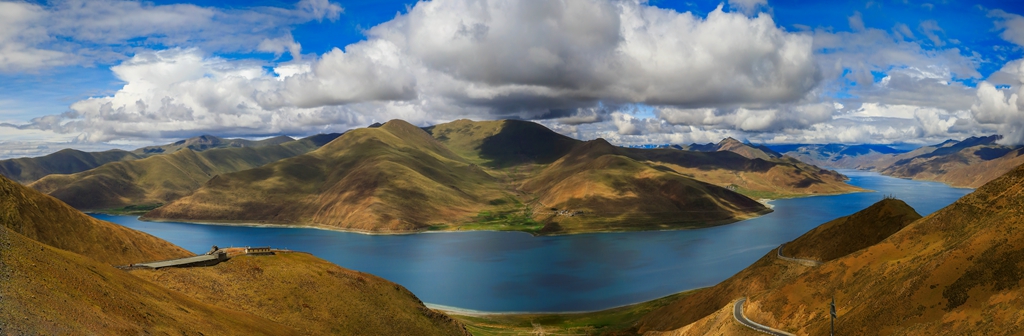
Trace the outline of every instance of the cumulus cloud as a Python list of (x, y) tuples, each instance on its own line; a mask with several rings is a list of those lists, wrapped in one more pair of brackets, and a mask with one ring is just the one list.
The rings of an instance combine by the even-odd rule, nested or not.
[(1011, 63), (1017, 69), (1010, 69), (1004, 68), (1001, 72), (1017, 76), (1017, 84), (1008, 88), (1000, 89), (986, 81), (978, 84), (977, 99), (971, 110), (975, 119), (980, 123), (998, 126), (999, 134), (1004, 135), (1000, 143), (1011, 144), (1024, 144), (1024, 98), (1024, 85), (1020, 85), (1024, 80), (1024, 62), (1020, 60)]
[(831, 120), (835, 109), (834, 104), (816, 104), (789, 106), (767, 109), (754, 109), (740, 108), (730, 111), (711, 108), (690, 109), (662, 108), (657, 111), (656, 115), (670, 124), (683, 125), (696, 125), (732, 129), (753, 132), (778, 131), (786, 129), (795, 129), (806, 128), (812, 125)]
[(147, 2), (115, 0), (70, 0), (50, 3), (46, 6), (17, 2), (0, 2), (0, 59), (0, 72), (28, 71), (63, 65), (90, 65), (123, 59), (125, 54), (134, 53), (138, 47), (196, 46), (212, 52), (242, 52), (263, 51), (279, 54), (285, 50), (297, 54), (300, 49), (290, 36), (291, 26), (310, 21), (337, 20), (343, 10), (339, 5), (323, 0), (301, 0), (293, 8), (259, 7), (244, 9), (224, 9), (186, 4), (155, 5)]
[[(638, 1), (569, 0), (532, 2), (504, 1), (439, 0), (418, 3), (407, 12), (366, 31), (367, 39), (316, 57), (294, 60), (265, 71), (265, 64), (245, 60), (231, 61), (205, 55), (202, 48), (141, 52), (111, 69), (126, 85), (112, 96), (88, 99), (71, 105), (74, 116), (52, 116), (34, 121), (29, 127), (65, 132), (82, 132), (85, 139), (101, 141), (127, 136), (146, 136), (221, 131), (234, 133), (263, 134), (308, 130), (317, 123), (350, 127), (394, 117), (425, 123), (465, 117), (482, 119), (501, 118), (554, 119), (577, 125), (611, 120), (611, 113), (623, 106), (646, 105), (679, 108), (712, 108), (766, 117), (739, 126), (749, 129), (765, 130), (804, 125), (821, 118), (816, 112), (799, 108), (767, 108), (802, 100), (822, 78), (812, 52), (812, 36), (785, 32), (766, 13), (752, 17), (723, 10), (722, 5), (704, 17), (654, 7)], [(210, 16), (235, 15), (229, 20), (221, 19), (211, 21), (256, 23), (272, 11), (292, 22), (336, 18), (342, 9), (325, 1), (304, 0), (293, 9), (261, 9), (236, 13), (186, 5), (171, 7), (116, 3), (112, 12), (127, 8), (140, 13), (167, 11), (181, 14), (139, 29), (145, 34), (203, 25)], [(251, 47), (266, 52), (299, 54), (301, 47), (286, 30), (279, 35), (264, 33), (252, 35)], [(116, 27), (84, 23), (77, 37), (99, 41), (131, 38), (122, 31), (141, 21), (133, 18)], [(101, 10), (91, 4), (71, 2), (87, 13)], [(215, 46), (222, 40), (208, 40), (215, 50), (231, 49)], [(118, 30), (117, 36), (103, 36), (106, 30)]]

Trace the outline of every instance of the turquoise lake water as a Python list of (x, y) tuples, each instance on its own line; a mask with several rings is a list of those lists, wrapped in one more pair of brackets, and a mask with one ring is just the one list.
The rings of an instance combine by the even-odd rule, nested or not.
[(139, 221), (136, 216), (116, 216), (97, 214), (92, 216), (152, 234), (197, 253), (204, 253), (212, 246), (268, 246), (306, 251), (343, 267), (374, 274), (405, 286), (426, 303), (486, 312), (553, 312), (598, 310), (649, 300), (685, 290), (716, 284), (746, 267), (779, 245), (795, 238), (824, 222), (859, 211), (889, 195), (904, 200), (924, 216), (944, 207), (973, 190), (952, 188), (940, 183), (904, 180), (861, 171), (841, 170), (852, 179), (850, 183), (875, 192), (771, 201), (775, 212), (758, 218), (721, 226), (696, 230), (586, 234), (548, 237), (537, 237), (517, 232), (452, 232), (406, 235), (370, 235), (301, 228), (270, 228)]

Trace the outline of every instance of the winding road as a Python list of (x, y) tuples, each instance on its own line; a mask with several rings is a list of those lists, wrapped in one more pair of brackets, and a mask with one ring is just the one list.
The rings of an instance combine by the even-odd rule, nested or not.
[(795, 258), (783, 256), (782, 251), (784, 244), (783, 244), (778, 247), (777, 252), (777, 257), (780, 259), (798, 263), (804, 265), (812, 267), (820, 265), (824, 263), (819, 261), (814, 260), (806, 259)]
[[(746, 301), (746, 296), (736, 301), (733, 314), (736, 321), (750, 328), (762, 333), (778, 336), (792, 336), (792, 334), (776, 329), (765, 326), (752, 321), (745, 317), (743, 310), (743, 305)], [(777, 257), (782, 260), (790, 261), (811, 267), (818, 266), (824, 263), (815, 260), (787, 257), (782, 254), (784, 244), (777, 247)]]
[(762, 333), (777, 336), (795, 336), (789, 333), (762, 325), (752, 321), (745, 317), (743, 310), (743, 305), (746, 300), (746, 296), (736, 301), (734, 308), (734, 317), (736, 321), (750, 328)]

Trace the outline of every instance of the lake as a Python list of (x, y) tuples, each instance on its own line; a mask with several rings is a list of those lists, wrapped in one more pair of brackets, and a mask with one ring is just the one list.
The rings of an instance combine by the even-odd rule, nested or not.
[(405, 235), (369, 235), (303, 228), (270, 228), (139, 221), (136, 216), (116, 216), (97, 214), (91, 216), (152, 234), (197, 253), (205, 253), (212, 246), (267, 246), (305, 251), (344, 267), (373, 274), (403, 285), (427, 304), (486, 312), (555, 312), (599, 310), (653, 299), (685, 290), (714, 285), (743, 269), (779, 245), (795, 238), (824, 222), (859, 211), (889, 195), (904, 200), (923, 215), (931, 214), (973, 190), (953, 188), (940, 183), (905, 180), (862, 171), (840, 170), (852, 179), (850, 183), (876, 192), (777, 200), (771, 202), (775, 211), (762, 217), (721, 226), (695, 230), (583, 234), (566, 236), (536, 237), (521, 232), (451, 232)]

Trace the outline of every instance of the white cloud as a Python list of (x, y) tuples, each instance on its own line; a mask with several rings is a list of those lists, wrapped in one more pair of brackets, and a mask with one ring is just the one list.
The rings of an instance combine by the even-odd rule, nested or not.
[[(113, 96), (88, 99), (71, 105), (72, 114), (37, 119), (29, 127), (65, 132), (81, 132), (88, 141), (104, 141), (119, 138), (220, 131), (238, 135), (306, 131), (321, 123), (335, 128), (359, 126), (393, 117), (426, 123), (466, 117), (481, 119), (512, 117), (532, 119), (556, 119), (575, 124), (599, 122), (621, 106), (637, 104), (686, 107), (711, 107), (766, 117), (737, 126), (747, 129), (766, 130), (809, 124), (806, 119), (817, 120), (821, 115), (798, 108), (765, 109), (802, 99), (820, 80), (810, 35), (789, 33), (777, 27), (769, 15), (748, 16), (716, 9), (703, 18), (630, 1), (571, 0), (534, 2), (504, 1), (441, 0), (418, 3), (406, 13), (366, 31), (368, 39), (326, 53), (314, 59), (292, 61), (267, 72), (261, 63), (208, 57), (198, 49), (172, 49), (156, 52), (140, 52), (111, 70), (127, 84)], [(225, 12), (194, 6), (159, 6), (117, 3), (111, 11), (136, 11), (143, 18), (155, 11), (180, 12), (152, 25), (170, 31), (203, 24), (209, 15), (236, 15), (235, 21), (250, 22), (266, 16), (261, 11)], [(291, 10), (273, 9), (293, 22), (336, 17), (341, 9), (322, 1), (304, 1)], [(286, 30), (279, 38), (257, 33), (251, 47), (276, 54), (299, 53), (301, 48)], [(102, 41), (130, 36), (103, 36), (102, 31), (132, 28), (137, 21), (134, 17), (125, 23), (83, 23), (77, 36)], [(101, 11), (94, 4), (76, 3), (85, 12)]]
[(768, 0), (729, 0), (728, 3), (731, 9), (737, 9), (742, 12), (751, 15), (758, 12), (760, 9), (768, 7)]
[(1000, 36), (1005, 40), (1024, 47), (1024, 16), (1003, 11), (1004, 10), (995, 10), (989, 11), (988, 16), (996, 18), (996, 28), (1002, 30)]
[(848, 23), (851, 29), (855, 31), (861, 31), (865, 30), (865, 26), (862, 15), (859, 11), (855, 11), (853, 15), (848, 18)]
[(920, 23), (919, 30), (937, 47), (941, 47), (945, 44), (942, 40), (938, 35), (937, 32), (944, 32), (935, 20), (927, 20)]
[(1010, 63), (1017, 66), (1017, 70), (1004, 68), (1001, 72), (1014, 74), (1018, 75), (1017, 86), (1004, 89), (998, 89), (993, 84), (986, 81), (978, 84), (977, 99), (971, 109), (974, 119), (981, 124), (995, 125), (1004, 137), (1000, 142), (1007, 144), (1024, 144), (1024, 97), (1024, 85), (1019, 84), (1024, 81), (1024, 62), (1016, 61)]
[(680, 125), (705, 126), (753, 132), (780, 131), (781, 130), (806, 128), (812, 125), (831, 120), (835, 109), (834, 104), (809, 104), (766, 109), (754, 109), (740, 108), (729, 111), (711, 108), (690, 109), (662, 108), (656, 111), (656, 115), (670, 124)]
[(224, 9), (186, 4), (156, 5), (147, 2), (115, 0), (70, 0), (50, 3), (46, 6), (17, 2), (0, 2), (0, 71), (7, 72), (31, 71), (49, 67), (67, 65), (90, 65), (116, 61), (136, 52), (138, 46), (197, 46), (212, 52), (245, 52), (262, 51), (280, 54), (285, 50), (294, 54), (299, 52), (298, 44), (292, 40), (290, 32), (292, 26), (309, 21), (334, 20), (339, 18), (342, 8), (325, 0), (301, 0), (293, 8), (257, 7), (245, 9)]

